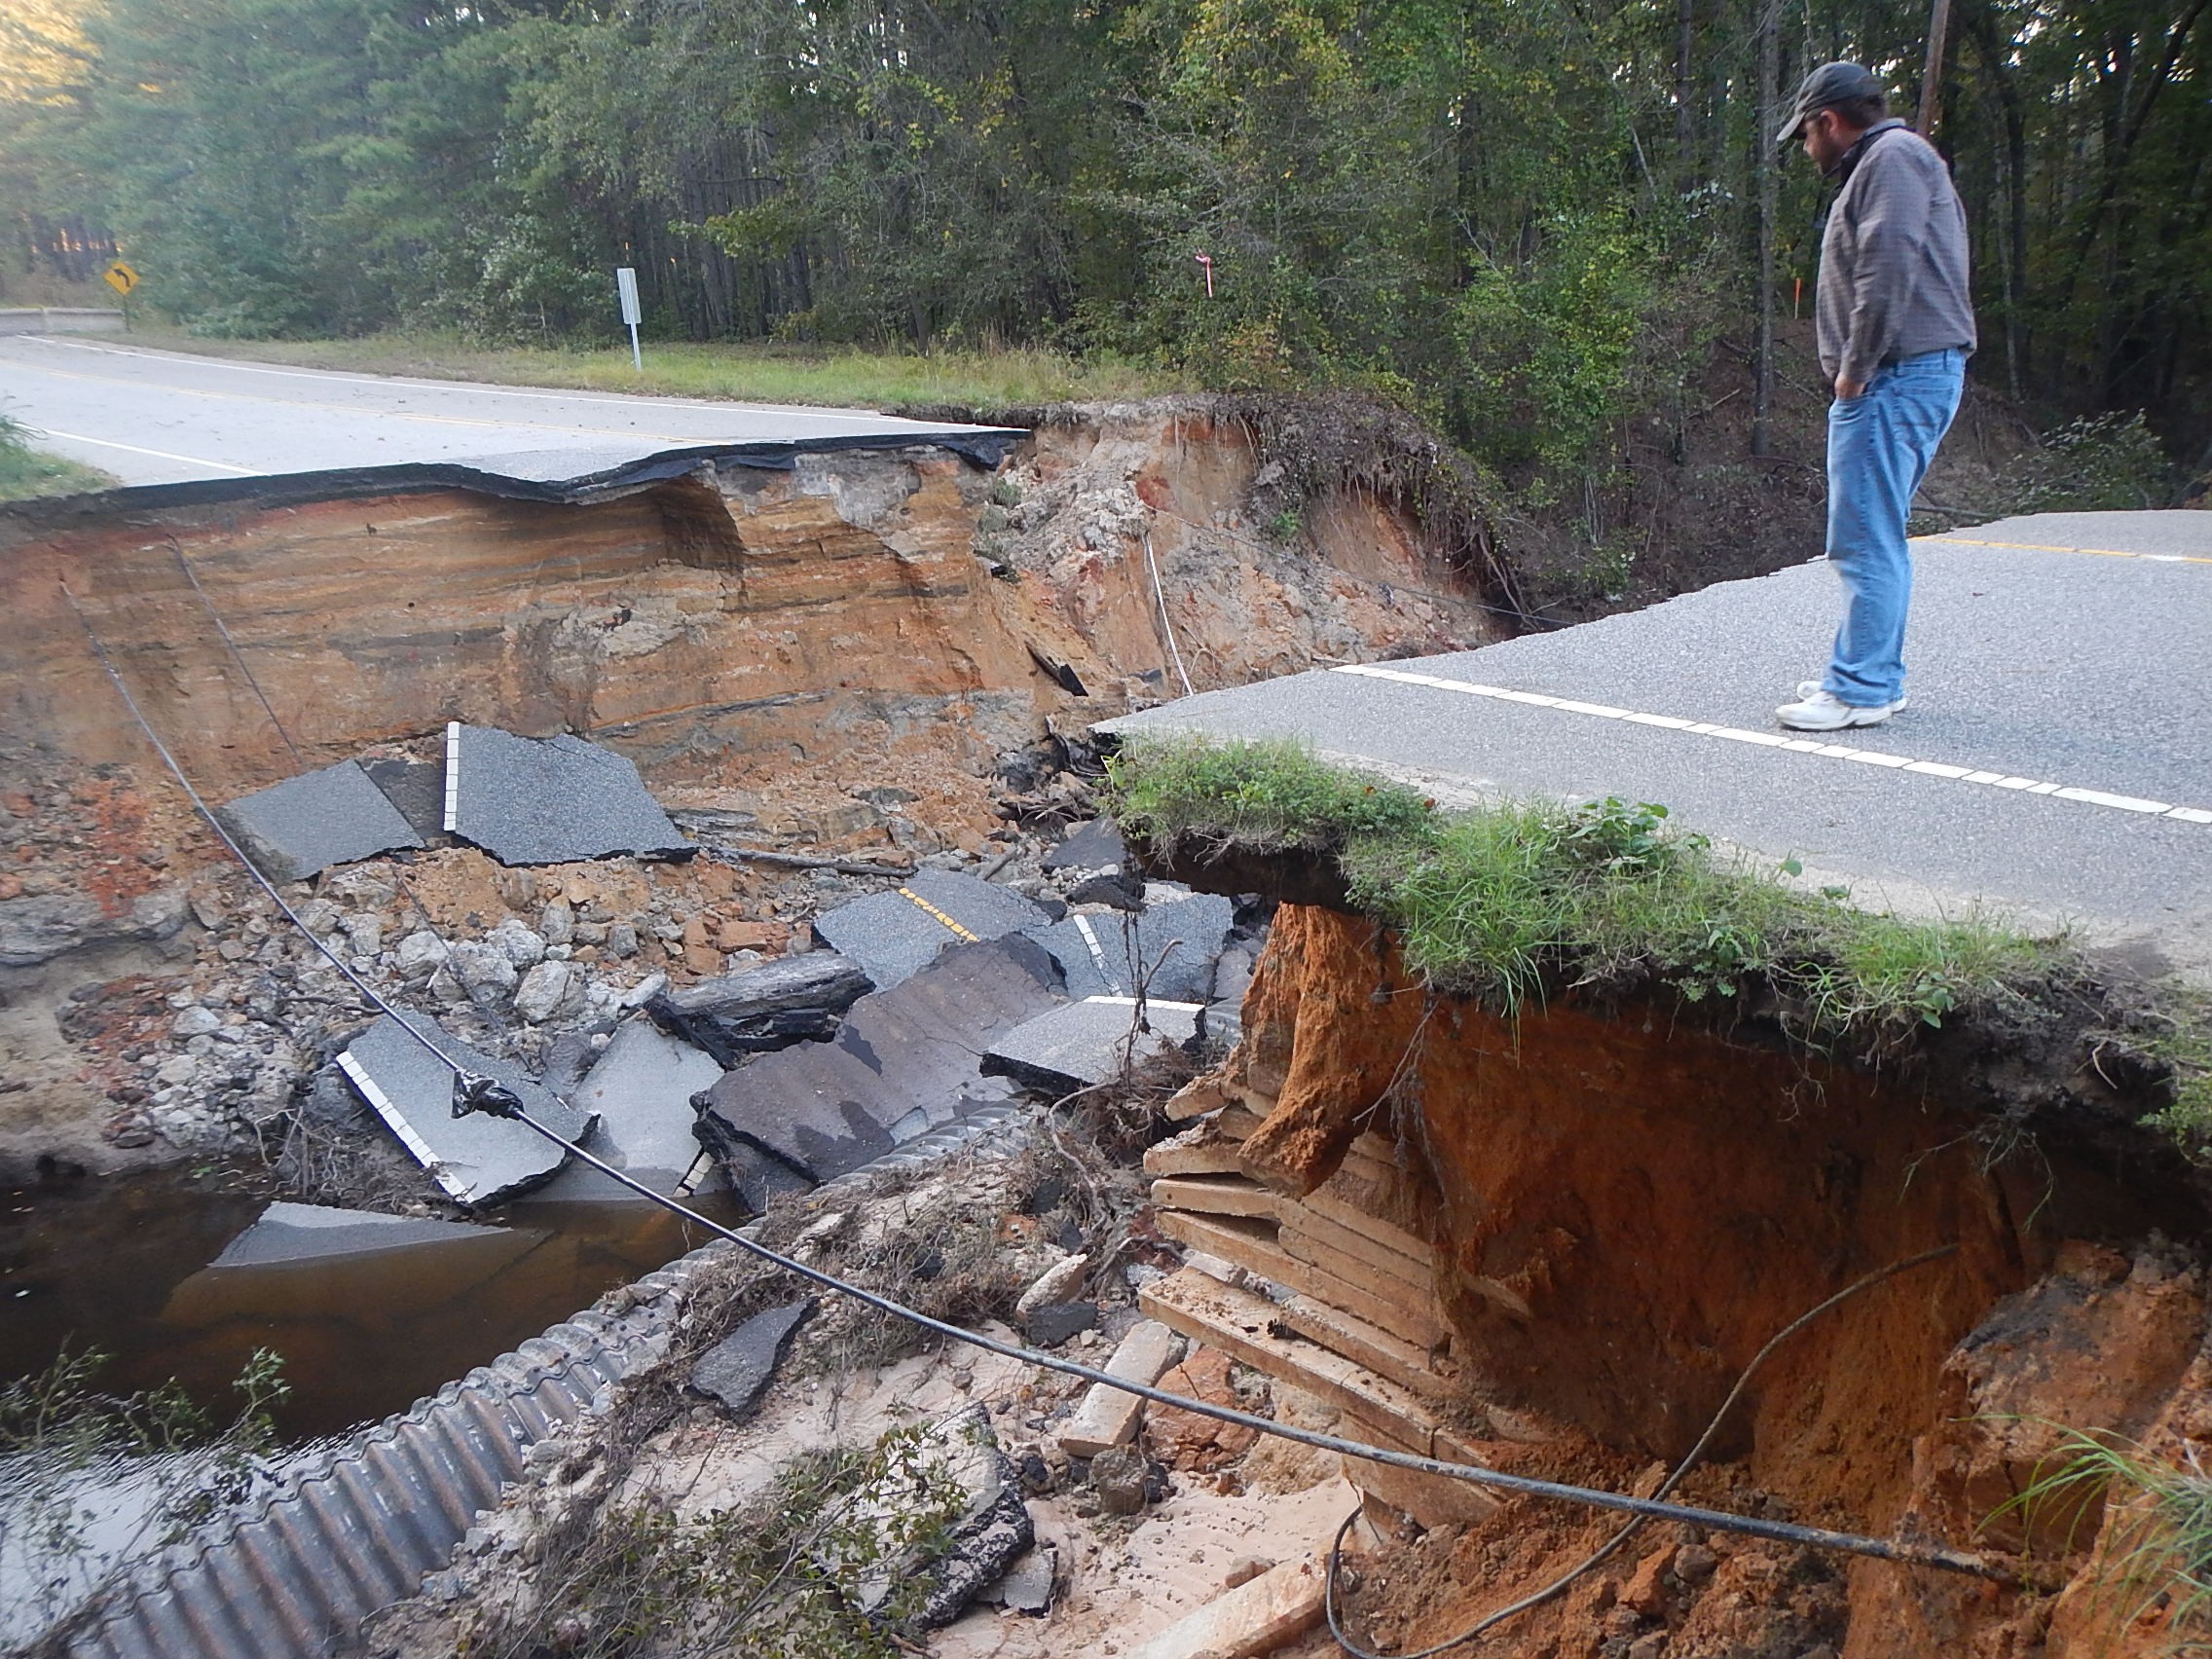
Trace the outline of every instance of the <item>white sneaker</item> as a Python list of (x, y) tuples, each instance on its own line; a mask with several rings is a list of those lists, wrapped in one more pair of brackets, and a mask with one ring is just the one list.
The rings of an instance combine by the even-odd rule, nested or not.
[(1828, 731), (1881, 723), (1902, 707), (1902, 703), (1854, 707), (1817, 685), (1798, 702), (1780, 706), (1776, 711), (1776, 719), (1786, 728), (1804, 731)]
[[(1796, 695), (1801, 701), (1812, 698), (1822, 690), (1824, 682), (1819, 680), (1809, 680), (1797, 682)], [(1908, 706), (1908, 695), (1901, 695), (1889, 706), (1890, 713), (1901, 712)]]

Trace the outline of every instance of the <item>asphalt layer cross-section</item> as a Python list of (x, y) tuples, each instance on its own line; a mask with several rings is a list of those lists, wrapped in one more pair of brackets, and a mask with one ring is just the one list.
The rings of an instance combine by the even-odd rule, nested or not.
[[(1907, 652), (1910, 707), (1884, 724), (1807, 739), (1870, 757), (1785, 749), (1772, 711), (1821, 669), (1841, 604), (1841, 587), (1823, 561), (1708, 589), (1633, 613), (1451, 655), (1328, 670), (1191, 697), (1107, 724), (1118, 732), (1191, 730), (1226, 737), (1285, 736), (1453, 795), (1613, 796), (1667, 804), (1677, 823), (1775, 860), (1799, 857), (1810, 879), (1848, 881), (1860, 903), (1916, 909), (1980, 901), (2038, 919), (2075, 922), (2087, 939), (2151, 946), (2142, 959), (2200, 970), (2212, 963), (2212, 513), (2042, 514), (1916, 543), (1917, 581)], [(1580, 712), (1419, 683), (1418, 677), (1589, 704)], [(1630, 716), (1670, 717), (1721, 731), (1640, 722)], [(1904, 770), (1899, 758), (1974, 775)], [(2119, 800), (2059, 796), (2051, 786)]]
[(712, 443), (975, 431), (862, 411), (788, 407), (477, 385), (228, 361), (63, 336), (0, 336), (0, 387), (9, 414), (40, 430), (39, 445), (141, 486), (552, 451), (588, 452), (594, 467), (677, 448)]

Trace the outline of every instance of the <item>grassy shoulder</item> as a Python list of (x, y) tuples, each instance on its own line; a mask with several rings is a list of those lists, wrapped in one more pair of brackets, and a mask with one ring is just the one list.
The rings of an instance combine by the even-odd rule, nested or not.
[(1755, 991), (1797, 1040), (1880, 1055), (1958, 1014), (2030, 1002), (2075, 971), (2064, 940), (2031, 938), (1985, 914), (1924, 921), (1855, 908), (1842, 889), (1805, 890), (1793, 860), (1768, 868), (1717, 852), (1705, 837), (1670, 826), (1664, 807), (1608, 800), (1579, 805), (1516, 800), (1467, 812), (1444, 812), (1410, 788), (1327, 767), (1294, 743), (1137, 742), (1113, 760), (1112, 808), (1125, 834), (1150, 843), (1307, 854), (1333, 859), (1345, 874), (1353, 905), (1395, 929), (1408, 965), (1441, 990), (1476, 999), (1508, 1017), (1565, 991), (1620, 992), (1663, 984), (1689, 1002), (1746, 1002)]
[(36, 430), (0, 410), (0, 502), (93, 492), (115, 487), (122, 481), (104, 471), (38, 450), (32, 443)]
[(600, 350), (483, 346), (455, 335), (415, 332), (320, 341), (205, 340), (169, 327), (141, 327), (132, 338), (137, 344), (211, 356), (338, 370), (562, 388), (805, 405), (882, 407), (955, 405), (983, 407), (1148, 396), (1189, 387), (1174, 376), (1119, 362), (1084, 361), (1047, 350), (943, 351), (916, 354), (750, 343), (647, 343), (643, 347), (644, 372), (634, 369), (626, 342)]

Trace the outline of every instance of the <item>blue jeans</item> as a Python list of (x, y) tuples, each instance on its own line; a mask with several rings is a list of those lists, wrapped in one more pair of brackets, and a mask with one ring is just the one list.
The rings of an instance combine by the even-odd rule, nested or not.
[(1905, 527), (1912, 500), (1956, 413), (1963, 391), (1966, 352), (1955, 349), (1920, 354), (1880, 370), (1858, 398), (1833, 401), (1829, 410), (1826, 464), (1828, 487), (1827, 554), (1850, 592), (1846, 613), (1835, 639), (1824, 688), (1845, 703), (1865, 708), (1895, 703), (1904, 695), (1903, 643), (1913, 575)]

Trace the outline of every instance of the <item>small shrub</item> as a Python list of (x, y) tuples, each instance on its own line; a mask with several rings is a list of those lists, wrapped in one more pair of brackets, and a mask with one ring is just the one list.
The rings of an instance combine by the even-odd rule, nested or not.
[(2149, 429), (2141, 410), (2076, 419), (2045, 434), (2038, 448), (2016, 460), (1999, 486), (2007, 513), (2147, 509), (2167, 505), (2170, 464), (2156, 435)]

